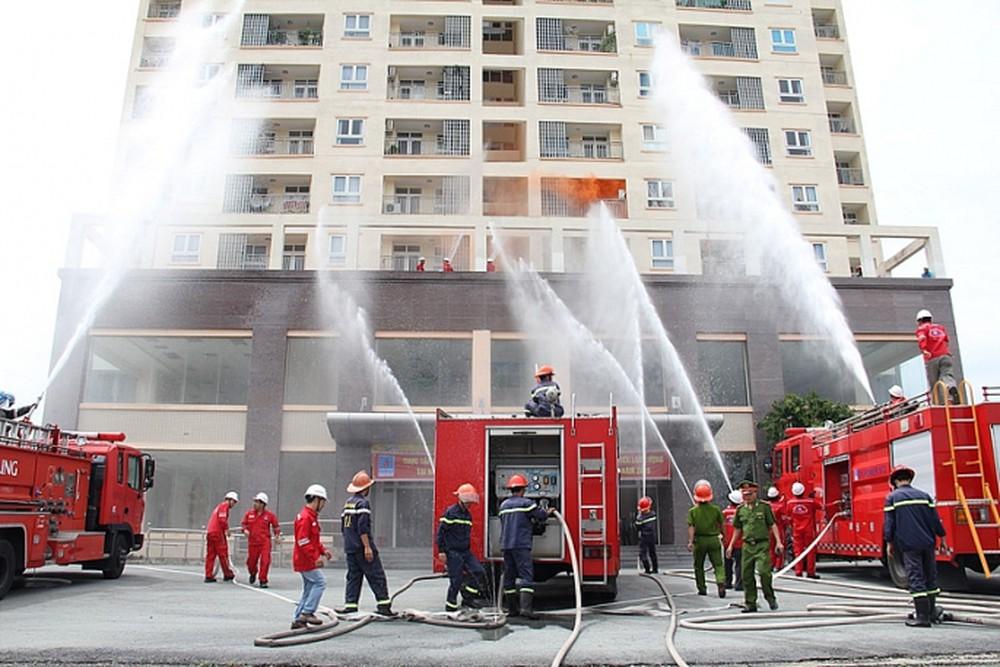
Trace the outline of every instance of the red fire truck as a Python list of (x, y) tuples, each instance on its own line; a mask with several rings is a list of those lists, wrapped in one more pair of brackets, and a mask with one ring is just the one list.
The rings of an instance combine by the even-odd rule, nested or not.
[[(471, 507), (473, 521), (472, 548), (476, 556), (501, 566), (499, 505), (509, 494), (505, 483), (514, 474), (524, 475), (530, 484), (525, 494), (543, 506), (554, 507), (563, 515), (576, 546), (584, 588), (611, 599), (616, 595), (620, 558), (617, 449), (618, 445), (617, 413), (613, 408), (610, 415), (556, 419), (515, 417), (453, 416), (438, 410), (436, 425), (436, 462), (434, 492), (435, 517), (456, 501), (453, 493), (461, 483), (473, 483), (481, 492), (481, 502)], [(535, 579), (542, 582), (562, 572), (571, 572), (571, 559), (557, 519), (550, 517), (544, 534), (535, 536), (533, 550)], [(437, 572), (444, 568), (435, 557), (434, 562)]]
[(998, 462), (1000, 455), (1000, 402), (993, 401), (999, 394), (997, 388), (984, 388), (984, 403), (972, 404), (970, 384), (962, 383), (962, 404), (949, 405), (928, 393), (894, 405), (883, 405), (827, 428), (787, 429), (787, 438), (774, 447), (772, 475), (778, 488), (788, 497), (793, 483), (799, 480), (820, 502), (825, 512), (825, 521), (843, 511), (818, 546), (818, 555), (839, 559), (881, 559), (896, 586), (905, 587), (906, 579), (898, 549), (887, 563), (882, 535), (884, 499), (890, 490), (888, 478), (894, 466), (905, 465), (917, 472), (913, 485), (933, 495), (947, 534), (945, 545), (937, 550), (937, 560), (946, 573), (964, 577), (965, 567), (987, 575), (1000, 565), (1000, 522)]
[(56, 427), (42, 427), (23, 421), (0, 419), (0, 599), (4, 596), (25, 570), (49, 564), (67, 565), (78, 564), (89, 570), (100, 570), (106, 579), (121, 577), (128, 553), (141, 547), (143, 541), (142, 526), (146, 490), (152, 487), (155, 467), (152, 458), (123, 443), (126, 437), (121, 433), (67, 433)]

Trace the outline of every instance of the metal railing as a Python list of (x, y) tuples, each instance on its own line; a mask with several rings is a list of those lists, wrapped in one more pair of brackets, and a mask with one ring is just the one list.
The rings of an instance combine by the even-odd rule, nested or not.
[(306, 214), (310, 210), (310, 194), (291, 194), (285, 195), (255, 194), (250, 196), (241, 204), (237, 203), (230, 212), (257, 214)]
[(608, 35), (563, 35), (561, 43), (557, 45), (547, 44), (539, 44), (538, 50), (545, 51), (561, 51), (607, 53), (617, 53), (617, 43), (615, 33)]
[(616, 87), (606, 86), (598, 88), (586, 87), (578, 86), (558, 86), (556, 90), (539, 90), (539, 102), (546, 103), (560, 103), (590, 105), (620, 105), (620, 90)]
[(752, 9), (751, 0), (676, 0), (676, 6), (690, 8), (720, 9), (729, 10), (740, 10), (749, 11)]
[(595, 4), (612, 5), (614, 4), (613, 0), (546, 0), (546, 2), (557, 4)]
[(749, 56), (737, 55), (735, 45), (731, 42), (712, 41), (708, 42), (694, 41), (682, 41), (681, 46), (683, 51), (689, 55), (699, 57), (711, 57), (734, 58), (749, 59)]
[(861, 186), (865, 185), (863, 174), (863, 170), (860, 168), (853, 168), (837, 167), (837, 172), (838, 184), (843, 185)]
[(411, 49), (469, 49), (471, 45), (471, 39), (469, 34), (441, 32), (401, 32), (389, 33), (389, 44), (390, 48)]
[[(207, 538), (203, 529), (183, 529), (150, 527), (145, 529), (143, 547), (129, 558), (152, 563), (204, 563)], [(280, 526), (283, 538), (272, 538), (272, 569), (291, 567), (294, 529), (292, 522), (282, 522)], [(240, 570), (247, 555), (247, 537), (240, 532), (239, 526), (234, 526), (228, 539), (230, 558), (234, 567)], [(339, 533), (339, 520), (321, 520), (321, 540), (334, 554), (340, 546)]]
[(468, 213), (468, 202), (459, 202), (451, 201), (443, 197), (411, 195), (385, 195), (383, 199), (382, 210), (385, 215), (463, 215)]
[(848, 85), (848, 82), (846, 72), (831, 68), (823, 67), (821, 70), (823, 81), (825, 85)]
[(314, 84), (299, 84), (291, 80), (272, 80), (259, 85), (238, 85), (236, 92), (237, 98), (255, 99), (318, 100), (318, 87)]
[(469, 90), (451, 90), (444, 87), (442, 82), (428, 81), (423, 86), (418, 86), (390, 81), (387, 86), (387, 100), (431, 100), (454, 101), (469, 101)]
[(173, 19), (178, 17), (180, 13), (182, 2), (179, 0), (165, 0), (163, 1), (155, 1), (150, 3), (147, 14), (147, 18), (154, 19)]
[(323, 32), (306, 29), (270, 29), (267, 34), (266, 43), (267, 46), (322, 46), (323, 42)]
[(383, 156), (414, 157), (431, 156), (469, 157), (469, 145), (448, 145), (446, 142), (432, 139), (424, 140), (417, 140), (409, 139), (401, 140), (392, 136), (386, 136)]
[(814, 26), (815, 37), (830, 39), (840, 39), (839, 27), (837, 25), (825, 24), (818, 24)]
[(556, 147), (544, 146), (540, 152), (540, 158), (560, 158), (597, 160), (602, 159), (623, 159), (623, 148), (621, 142), (614, 142), (567, 141)]
[(718, 91), (717, 94), (721, 101), (731, 108), (737, 109), (741, 108), (741, 100), (738, 91), (733, 90), (731, 91)]
[(262, 156), (278, 155), (283, 156), (314, 155), (314, 139), (278, 139), (263, 137), (254, 140), (247, 146), (243, 146), (237, 151), (239, 155)]
[(830, 131), (834, 133), (839, 133), (852, 134), (856, 133), (852, 121), (848, 119), (838, 118), (829, 118)]
[(611, 215), (617, 218), (628, 218), (627, 202), (619, 199), (609, 199), (586, 202), (571, 201), (557, 197), (553, 200), (546, 197), (546, 193), (543, 192), (542, 201), (542, 215), (554, 217), (586, 217), (593, 205), (603, 202), (608, 208)]
[(149, 53), (143, 53), (140, 58), (140, 67), (145, 68), (162, 68), (168, 65), (172, 54), (168, 52), (151, 52)]

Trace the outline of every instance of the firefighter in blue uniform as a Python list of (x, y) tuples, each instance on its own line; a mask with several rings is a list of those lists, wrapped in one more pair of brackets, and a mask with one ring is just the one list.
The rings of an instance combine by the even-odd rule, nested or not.
[(655, 513), (652, 509), (652, 499), (644, 495), (638, 502), (636, 518), (634, 522), (639, 534), (640, 561), (646, 574), (658, 574), (658, 563), (656, 551), (657, 527), (657, 518)]
[(908, 588), (913, 599), (915, 612), (905, 623), (912, 627), (930, 627), (932, 621), (938, 618), (939, 612), (934, 603), (940, 591), (937, 585), (937, 577), (935, 551), (936, 538), (941, 538), (944, 545), (945, 530), (935, 507), (934, 500), (926, 493), (911, 486), (916, 472), (905, 466), (897, 466), (890, 475), (890, 483), (895, 489), (888, 494), (885, 503), (884, 536), (887, 547), (887, 557), (892, 558), (896, 549), (900, 550), (908, 581)]
[(499, 511), (501, 526), (501, 547), (504, 565), (503, 580), (503, 592), (508, 614), (513, 616), (520, 615), (530, 619), (538, 618), (533, 609), (533, 569), (532, 554), (533, 534), (532, 523), (545, 521), (553, 509), (544, 510), (534, 501), (524, 496), (528, 482), (523, 475), (514, 474), (509, 479), (506, 486), (513, 494), (501, 503)]
[(558, 384), (553, 379), (555, 372), (551, 365), (542, 365), (535, 372), (536, 384), (531, 393), (529, 400), (525, 405), (526, 416), (543, 417), (552, 417), (561, 418), (564, 413), (564, 409), (560, 402), (561, 390)]
[(371, 531), (371, 506), (367, 498), (370, 488), (374, 481), (365, 471), (358, 471), (346, 489), (353, 495), (347, 500), (341, 513), (343, 543), (347, 567), (345, 593), (345, 606), (336, 609), (337, 613), (353, 613), (358, 611), (358, 605), (363, 579), (367, 579), (377, 603), (376, 613), (382, 616), (392, 617), (396, 615), (391, 609), (391, 600), (388, 592), (386, 576)]
[(485, 572), (480, 562), (470, 551), (470, 539), (472, 527), (472, 519), (468, 506), (479, 501), (479, 496), (473, 484), (463, 483), (454, 493), (459, 501), (448, 508), (440, 518), (437, 535), (438, 557), (446, 565), (450, 583), (447, 593), (446, 604), (446, 611), (455, 611), (459, 609), (458, 594), (461, 589), (463, 605), (473, 608), (479, 608), (483, 606), (480, 599)]

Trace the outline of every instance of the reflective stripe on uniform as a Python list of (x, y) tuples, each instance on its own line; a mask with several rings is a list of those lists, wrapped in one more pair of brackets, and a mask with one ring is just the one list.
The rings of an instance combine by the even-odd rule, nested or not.
[(518, 590), (521, 592), (527, 592), (534, 593), (534, 588), (522, 587)]
[(642, 525), (651, 522), (656, 521), (656, 516), (651, 518), (640, 520), (636, 520), (636, 525)]
[(446, 604), (447, 608), (452, 609), (456, 609), (460, 606), (458, 604), (450, 602), (446, 602)]
[(445, 517), (440, 517), (439, 522), (451, 525), (466, 525), (471, 526), (473, 525), (471, 520), (455, 519), (449, 519)]
[(538, 508), (537, 504), (533, 504), (526, 507), (522, 507), (502, 509), (499, 512), (500, 516), (506, 513), (521, 512), (528, 512), (533, 511)]
[(306, 537), (307, 538), (302, 538), (298, 540), (297, 545), (302, 546), (306, 545), (310, 543), (310, 538)]
[(893, 511), (895, 508), (910, 505), (925, 505), (934, 508), (935, 506), (932, 501), (924, 499), (912, 499), (893, 503), (893, 505), (884, 507), (884, 512)]
[(378, 600), (376, 601), (378, 605), (387, 605), (391, 603), (391, 599), (386, 599), (384, 600)]
[(465, 592), (466, 591), (473, 594), (479, 594), (479, 590), (470, 586), (466, 585), (465, 587), (464, 585)]
[(345, 508), (342, 512), (341, 516), (348, 515), (367, 514), (371, 514), (371, 510), (367, 508), (353, 509), (347, 509)]
[(513, 589), (504, 589), (504, 594), (512, 594), (517, 592), (517, 589), (515, 588)]

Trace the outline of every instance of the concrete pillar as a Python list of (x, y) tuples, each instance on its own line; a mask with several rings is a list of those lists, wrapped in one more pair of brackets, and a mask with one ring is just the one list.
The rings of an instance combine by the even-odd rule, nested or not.
[(925, 250), (928, 266), (931, 270), (936, 278), (942, 278), (946, 277), (944, 259), (939, 232), (937, 228), (928, 228), (929, 234), (926, 241)]
[(259, 324), (253, 327), (252, 351), (247, 402), (247, 411), (242, 491), (250, 496), (260, 491), (265, 491), (274, 498), (278, 497), (278, 477), (282, 432), (284, 382), (287, 341), (287, 327), (282, 324)]
[(878, 277), (877, 266), (873, 252), (872, 237), (870, 233), (861, 233), (858, 237), (862, 275), (865, 277)]
[(268, 268), (271, 270), (281, 270), (283, 263), (284, 241), (284, 225), (280, 223), (273, 224), (271, 235), (271, 249)]
[(473, 330), (472, 335), (472, 365), (471, 402), (474, 412), (487, 413), (491, 404), (491, 332), (487, 330)]

